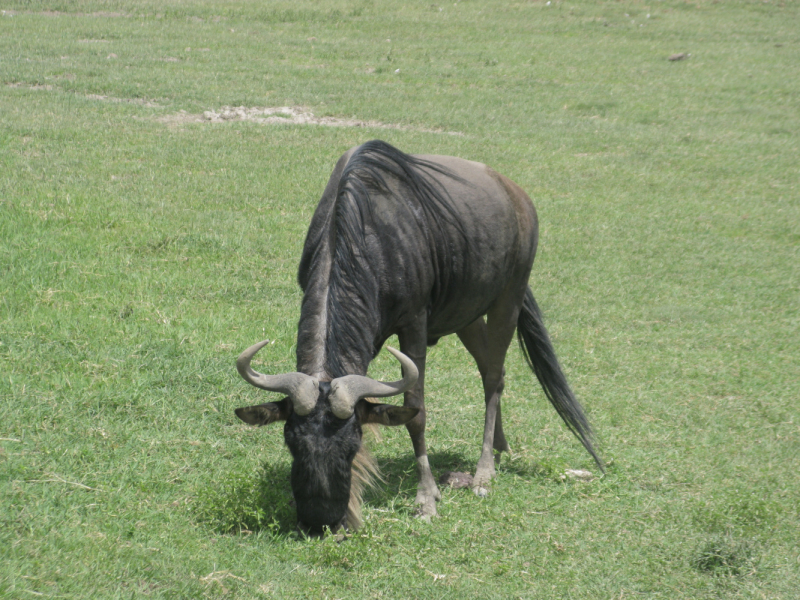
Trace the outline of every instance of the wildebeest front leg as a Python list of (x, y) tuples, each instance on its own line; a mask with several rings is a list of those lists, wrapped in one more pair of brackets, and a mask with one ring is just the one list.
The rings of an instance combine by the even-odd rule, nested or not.
[(426, 414), (424, 400), (424, 388), (425, 366), (427, 346), (427, 332), (423, 321), (422, 326), (412, 327), (401, 331), (398, 335), (401, 351), (414, 361), (419, 371), (419, 377), (415, 386), (404, 394), (404, 406), (418, 408), (419, 412), (416, 417), (405, 425), (410, 435), (416, 458), (419, 480), (416, 498), (417, 512), (422, 517), (428, 518), (437, 515), (436, 502), (440, 500), (441, 495), (432, 473), (428, 460), (425, 437)]
[(495, 475), (495, 460), (492, 455), (493, 449), (498, 451), (497, 461), (499, 462), (499, 452), (511, 450), (503, 434), (500, 407), (500, 400), (504, 387), (504, 363), (507, 350), (513, 336), (519, 311), (515, 302), (501, 299), (488, 313), (488, 323), (484, 323), (483, 318), (479, 319), (458, 333), (460, 338), (477, 362), (483, 382), (486, 409), (482, 450), (473, 481), (472, 489), (478, 496), (485, 496), (488, 492), (489, 483)]

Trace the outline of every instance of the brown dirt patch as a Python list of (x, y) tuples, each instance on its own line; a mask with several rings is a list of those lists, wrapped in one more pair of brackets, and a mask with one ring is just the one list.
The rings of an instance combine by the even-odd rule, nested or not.
[(464, 133), (446, 131), (440, 128), (426, 128), (397, 124), (390, 124), (372, 120), (368, 121), (350, 118), (343, 118), (326, 116), (322, 117), (314, 115), (310, 109), (302, 107), (235, 107), (225, 106), (219, 109), (205, 111), (201, 114), (181, 112), (159, 118), (158, 121), (170, 125), (178, 125), (190, 123), (220, 123), (240, 121), (247, 121), (269, 125), (283, 124), (327, 126), (332, 127), (358, 127), (426, 132), (460, 136)]
[(439, 481), (440, 486), (451, 487), (456, 489), (468, 487), (471, 487), (473, 482), (473, 478), (470, 473), (446, 471), (440, 478)]

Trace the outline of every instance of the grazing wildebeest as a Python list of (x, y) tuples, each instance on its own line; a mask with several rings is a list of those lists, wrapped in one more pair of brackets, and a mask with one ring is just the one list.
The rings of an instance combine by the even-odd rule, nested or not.
[[(261, 425), (285, 420), (284, 437), (293, 458), (291, 481), (300, 529), (315, 534), (344, 525), (353, 529), (360, 524), (360, 493), (375, 466), (362, 446), (362, 424), (406, 425), (414, 448), (420, 480), (416, 500), (421, 516), (434, 516), (440, 495), (427, 458), (425, 439), (424, 377), (426, 350), (443, 336), (456, 333), (476, 361), (483, 381), (486, 409), (482, 450), (473, 481), (473, 491), (483, 496), (496, 469), (492, 451), (509, 451), (501, 421), (500, 398), (504, 385), (504, 358), (516, 329), (522, 351), (555, 409), (602, 469), (601, 461), (593, 448), (591, 429), (562, 372), (528, 283), (538, 241), (538, 218), (530, 199), (518, 185), (483, 164), (448, 156), (408, 155), (381, 141), (371, 141), (348, 151), (338, 161), (312, 219), (300, 262), (298, 280), (304, 294), (297, 336), (297, 373), (269, 376), (251, 370), (251, 358), (266, 342), (258, 343), (240, 354), (237, 370), (251, 385), (287, 395), (282, 401), (237, 409), (236, 414), (246, 423)], [(366, 377), (368, 366), (388, 338), (397, 334), (401, 352), (389, 348), (402, 365), (403, 380), (389, 384)], [(373, 403), (365, 398), (389, 396), (404, 393), (404, 406)]]

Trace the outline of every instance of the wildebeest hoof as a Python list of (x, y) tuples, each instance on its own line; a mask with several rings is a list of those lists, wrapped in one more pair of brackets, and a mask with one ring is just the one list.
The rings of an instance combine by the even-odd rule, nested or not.
[(432, 517), (437, 517), (436, 502), (433, 498), (429, 498), (424, 501), (417, 503), (416, 516), (422, 520), (430, 522)]
[(485, 497), (489, 494), (489, 490), (485, 487), (481, 486), (477, 486), (473, 488), (473, 491), (477, 497), (483, 498)]

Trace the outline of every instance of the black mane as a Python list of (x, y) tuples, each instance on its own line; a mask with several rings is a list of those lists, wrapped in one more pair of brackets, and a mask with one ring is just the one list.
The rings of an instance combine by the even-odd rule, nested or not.
[(369, 259), (365, 227), (374, 207), (370, 197), (372, 193), (388, 194), (399, 203), (405, 203), (421, 210), (411, 210), (431, 244), (439, 232), (431, 232), (430, 227), (441, 228), (443, 223), (449, 223), (464, 235), (451, 203), (450, 196), (436, 174), (463, 182), (459, 177), (443, 167), (404, 153), (383, 141), (375, 140), (361, 145), (351, 156), (339, 180), (333, 217), (334, 244), (327, 302), (326, 371), (333, 378), (360, 371), (364, 372), (379, 350), (375, 345), (380, 316), (378, 278)]

